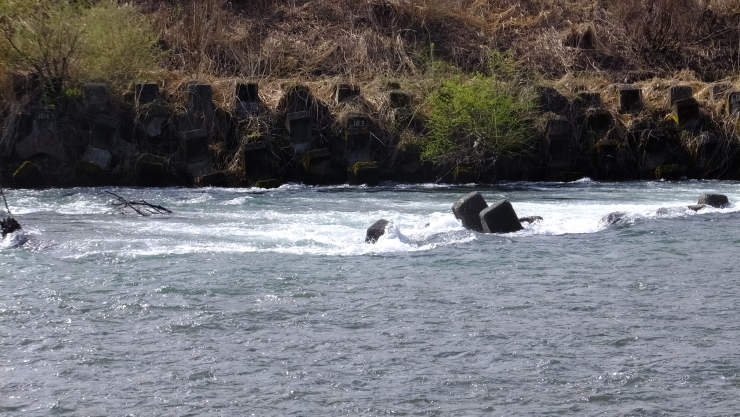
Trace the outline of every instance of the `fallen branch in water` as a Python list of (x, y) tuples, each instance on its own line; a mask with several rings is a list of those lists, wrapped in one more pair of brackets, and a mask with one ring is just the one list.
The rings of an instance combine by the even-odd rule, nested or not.
[(171, 214), (172, 211), (159, 205), (155, 205), (142, 200), (143, 201), (129, 201), (122, 197), (110, 191), (105, 192), (117, 198), (118, 201), (113, 203), (113, 206), (117, 207), (123, 212), (127, 208), (131, 209), (142, 216), (149, 216), (153, 214)]

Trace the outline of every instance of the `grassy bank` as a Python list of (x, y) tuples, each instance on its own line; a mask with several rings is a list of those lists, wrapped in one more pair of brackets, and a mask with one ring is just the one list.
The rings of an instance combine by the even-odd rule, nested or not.
[[(173, 130), (158, 141), (178, 142), (177, 119), (187, 112), (187, 84), (195, 80), (212, 85), (218, 123), (209, 126), (209, 144), (214, 171), (227, 172), (230, 184), (252, 183), (246, 174), (244, 150), (260, 140), (269, 142), (267, 148), (278, 166), (300, 165), (285, 132), (286, 101), (293, 86), (307, 85), (312, 97), (315, 146), (330, 149), (346, 138), (344, 130), (349, 114), (362, 114), (372, 121), (372, 159), (387, 173), (415, 163), (418, 171), (409, 180), (451, 180), (542, 179), (556, 175), (546, 167), (552, 151), (547, 134), (548, 124), (556, 114), (567, 119), (575, 149), (567, 170), (604, 178), (640, 178), (654, 176), (654, 162), (645, 163), (645, 149), (652, 139), (644, 131), (659, 131), (664, 165), (680, 165), (682, 175), (701, 177), (735, 176), (736, 122), (725, 114), (724, 100), (712, 100), (716, 83), (724, 83), (727, 91), (740, 90), (740, 4), (735, 1), (617, 0), (585, 1), (545, 0), (470, 0), (236, 1), (211, 0), (183, 2), (165, 1), (3, 1), (0, 5), (0, 110), (3, 120), (0, 142), (4, 175), (9, 178), (23, 161), (13, 150), (31, 131), (33, 109), (52, 108), (56, 115), (55, 136), (65, 144), (65, 162), (55, 164), (44, 157), (32, 162), (46, 170), (62, 172), (86, 153), (93, 116), (82, 114), (84, 85), (95, 81), (108, 84), (117, 110), (107, 115), (119, 119), (121, 135), (141, 152), (172, 161), (176, 143), (153, 143), (137, 133), (157, 112)], [(672, 109), (665, 101), (670, 86), (690, 85), (701, 104), (702, 121), (691, 128), (667, 125), (664, 120)], [(244, 81), (259, 82), (260, 113), (245, 121), (224, 116), (235, 112), (235, 84)], [(132, 103), (136, 80), (155, 80), (162, 91), (162, 102), (142, 109)], [(630, 83), (642, 89), (644, 104), (639, 112), (620, 113), (619, 86)], [(110, 181), (132, 181), (135, 162), (114, 156)], [(358, 85), (362, 97), (344, 102), (334, 100), (336, 85)], [(567, 101), (567, 108), (553, 110), (542, 104), (545, 86)], [(581, 92), (601, 93), (597, 107), (578, 104)], [(410, 104), (396, 107), (388, 95), (393, 91), (409, 92)], [(297, 178), (292, 168), (273, 173), (282, 180)], [(593, 128), (594, 120), (609, 120), (607, 127)], [(334, 157), (333, 170), (347, 171)], [(707, 160), (707, 143), (712, 143), (713, 156)], [(341, 182), (344, 174), (330, 177)]]

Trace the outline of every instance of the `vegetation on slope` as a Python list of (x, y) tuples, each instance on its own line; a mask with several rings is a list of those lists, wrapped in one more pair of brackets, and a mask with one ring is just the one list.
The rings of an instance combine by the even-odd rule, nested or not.
[[(655, 86), (677, 76), (689, 82), (708, 82), (735, 77), (740, 73), (740, 2), (733, 0), (313, 0), (136, 0), (132, 3), (112, 0), (0, 0), (0, 111), (4, 116), (38, 104), (54, 105), (62, 98), (77, 95), (83, 82), (105, 81), (122, 94), (138, 79), (167, 79), (171, 92), (179, 83), (196, 79), (212, 82), (218, 104), (226, 109), (234, 99), (228, 88), (236, 78), (260, 81), (262, 100), (274, 108), (288, 86), (306, 82), (320, 99), (329, 96), (330, 86), (342, 82), (362, 84), (364, 96), (378, 109), (374, 115), (395, 137), (394, 144), (419, 146), (425, 158), (440, 163), (485, 164), (498, 154), (524, 152), (531, 147), (533, 120), (530, 88), (536, 84), (553, 85), (570, 94), (586, 89), (605, 91), (609, 84), (651, 81)], [(398, 120), (377, 97), (391, 79), (414, 93), (417, 112), (412, 118), (423, 121), (424, 129), (399, 129)], [(645, 92), (650, 111), (651, 90)]]

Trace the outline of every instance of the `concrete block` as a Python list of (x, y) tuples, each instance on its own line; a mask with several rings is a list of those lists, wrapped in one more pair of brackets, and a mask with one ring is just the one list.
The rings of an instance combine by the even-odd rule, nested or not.
[(83, 161), (93, 164), (99, 167), (103, 170), (109, 170), (112, 159), (112, 155), (109, 151), (92, 146), (88, 146), (82, 158)]
[(91, 130), (91, 145), (98, 148), (110, 151), (116, 148), (120, 139), (119, 134), (119, 128), (120, 124), (118, 120), (114, 118), (102, 115), (95, 116), (96, 117)]
[(39, 167), (29, 161), (25, 161), (13, 174), (13, 182), (16, 188), (43, 188), (47, 184)]
[(303, 153), (310, 149), (312, 142), (312, 119), (309, 111), (302, 111), (298, 112), (290, 113), (286, 115), (286, 128), (290, 135), (292, 147), (296, 152)]
[(714, 103), (719, 102), (724, 100), (727, 94), (731, 90), (732, 86), (729, 82), (720, 82), (711, 84), (710, 89), (710, 102)]
[(676, 101), (673, 105), (673, 118), (680, 127), (688, 129), (696, 127), (698, 125), (700, 116), (700, 109), (698, 101), (692, 97)]
[(672, 86), (669, 91), (669, 95), (668, 100), (669, 106), (672, 107), (677, 101), (692, 98), (693, 96), (693, 90), (691, 86), (678, 85), (680, 86)]
[(547, 122), (546, 132), (547, 153), (549, 161), (550, 168), (568, 168), (574, 157), (574, 145), (569, 122), (567, 118), (563, 117), (556, 117)]
[(135, 102), (137, 106), (152, 103), (159, 103), (161, 98), (158, 83), (149, 82), (145, 83), (135, 83)]
[(137, 158), (135, 166), (136, 176), (136, 184), (140, 186), (164, 186), (170, 182), (170, 177), (168, 167), (168, 161), (164, 158), (149, 154), (142, 154)]
[(213, 172), (203, 175), (196, 179), (196, 184), (200, 187), (227, 187), (229, 182), (229, 178), (225, 172), (220, 171), (218, 172)]
[(641, 88), (631, 85), (621, 86), (619, 91), (620, 97), (620, 107), (619, 109), (620, 113), (638, 113), (644, 109), (642, 93)]
[(484, 233), (510, 233), (522, 230), (523, 228), (515, 211), (509, 201), (505, 200), (501, 200), (493, 204), (489, 207), (481, 211), (479, 215), (482, 227)]
[(452, 209), (454, 216), (458, 219), (462, 221), (462, 225), (467, 229), (479, 232), (483, 232), (483, 227), (481, 222), (480, 213), (488, 207), (488, 205), (482, 195), (476, 191), (468, 194), (454, 203)]
[(313, 101), (313, 98), (309, 88), (303, 85), (297, 85), (288, 89), (283, 99), (286, 101), (287, 108), (285, 109), (290, 113), (302, 112), (310, 110), (311, 105)]
[(16, 143), (15, 150), (18, 157), (25, 160), (37, 154), (45, 154), (51, 156), (59, 161), (64, 162), (66, 157), (64, 146), (57, 136), (57, 120), (55, 110), (50, 109), (38, 109), (33, 111), (32, 130), (30, 134), (25, 138)]
[(190, 117), (194, 118), (200, 122), (200, 127), (206, 128), (208, 131), (212, 127), (215, 114), (215, 107), (212, 98), (212, 89), (211, 85), (205, 84), (194, 84), (196, 83), (188, 85), (188, 97), (187, 112)]
[(536, 102), (541, 112), (546, 112), (561, 113), (567, 109), (569, 102), (567, 98), (556, 90), (555, 88), (543, 86), (535, 86)]
[(110, 102), (108, 85), (103, 83), (90, 83), (83, 86), (83, 98), (85, 110), (89, 113), (94, 114), (105, 113), (109, 111), (111, 107)]
[(144, 131), (147, 136), (151, 138), (159, 137), (162, 133), (164, 124), (166, 119), (162, 117), (155, 117), (148, 121), (145, 126)]
[(727, 95), (726, 102), (726, 112), (728, 116), (736, 116), (740, 117), (740, 92), (732, 92)]
[(389, 94), (389, 101), (392, 108), (408, 108), (411, 103), (412, 97), (411, 93), (402, 91), (391, 91)]
[(376, 186), (380, 181), (381, 170), (376, 161), (366, 161), (364, 162), (358, 162), (353, 165), (351, 172), (351, 177), (350, 182), (353, 184), (365, 184), (369, 186)]
[(682, 175), (682, 171), (679, 165), (675, 164), (665, 165), (658, 166), (655, 170), (655, 179), (672, 180), (679, 180)]
[(303, 157), (301, 162), (311, 182), (326, 180), (330, 174), (331, 170), (331, 155), (329, 150), (325, 148), (308, 151)]
[(359, 86), (347, 84), (340, 84), (335, 86), (334, 97), (335, 103), (339, 104), (354, 97), (360, 96), (361, 92)]
[(367, 229), (366, 234), (365, 242), (368, 243), (375, 244), (381, 236), (385, 234), (386, 228), (390, 222), (384, 219), (380, 219), (373, 224)]
[(252, 186), (256, 188), (269, 189), (279, 188), (282, 184), (280, 180), (276, 179), (272, 178), (274, 179), (268, 179), (256, 181)]
[(605, 110), (596, 110), (589, 113), (586, 122), (589, 130), (600, 134), (604, 134), (613, 127), (614, 121), (612, 115), (609, 111)]
[(261, 141), (249, 143), (244, 147), (244, 165), (246, 178), (251, 182), (268, 179), (274, 177), (274, 165), (272, 160), (272, 156), (265, 142)]
[(209, 139), (207, 131), (202, 128), (182, 133), (181, 144), (184, 151), (187, 164), (191, 164), (209, 159), (209, 154), (208, 145)]
[(251, 82), (249, 83), (236, 83), (236, 109), (235, 113), (238, 118), (244, 118), (249, 116), (258, 114), (260, 109), (259, 88), (258, 83)]
[(357, 113), (350, 113), (347, 122), (345, 133), (346, 144), (345, 157), (348, 165), (352, 166), (359, 162), (366, 162), (370, 160), (370, 129), (372, 125), (372, 120), (364, 115)]
[(602, 103), (600, 93), (594, 92), (583, 91), (576, 94), (576, 98), (575, 102), (581, 109), (594, 108), (601, 107)]
[(191, 177), (196, 178), (200, 177), (208, 173), (212, 170), (212, 165), (210, 159), (206, 159), (198, 162), (190, 163), (186, 164), (186, 171)]

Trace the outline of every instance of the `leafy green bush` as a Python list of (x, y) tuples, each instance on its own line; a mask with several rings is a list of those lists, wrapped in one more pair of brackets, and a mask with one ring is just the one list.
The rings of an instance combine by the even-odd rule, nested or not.
[(158, 37), (148, 21), (134, 6), (127, 4), (120, 5), (114, 0), (103, 0), (89, 3), (72, 0), (1, 0), (0, 7), (0, 64), (7, 71), (36, 72), (44, 84), (70, 82), (74, 84), (92, 80), (109, 82), (115, 88), (121, 88), (148, 71), (157, 70), (161, 53), (156, 46)]
[(162, 53), (157, 46), (158, 37), (150, 23), (134, 6), (129, 3), (119, 5), (115, 0), (105, 0), (84, 11), (83, 17), (85, 26), (81, 47), (81, 59), (75, 69), (79, 71), (79, 78), (84, 79), (105, 81), (115, 86), (124, 87), (136, 78), (143, 77), (145, 73), (157, 70)]
[(473, 163), (485, 158), (502, 154), (512, 154), (526, 152), (532, 145), (531, 127), (527, 119), (533, 107), (529, 101), (521, 100), (493, 77), (477, 75), (470, 79), (453, 79), (443, 82), (442, 86), (428, 97), (429, 115), (428, 126), (430, 131), (423, 144), (422, 159), (436, 162)]

